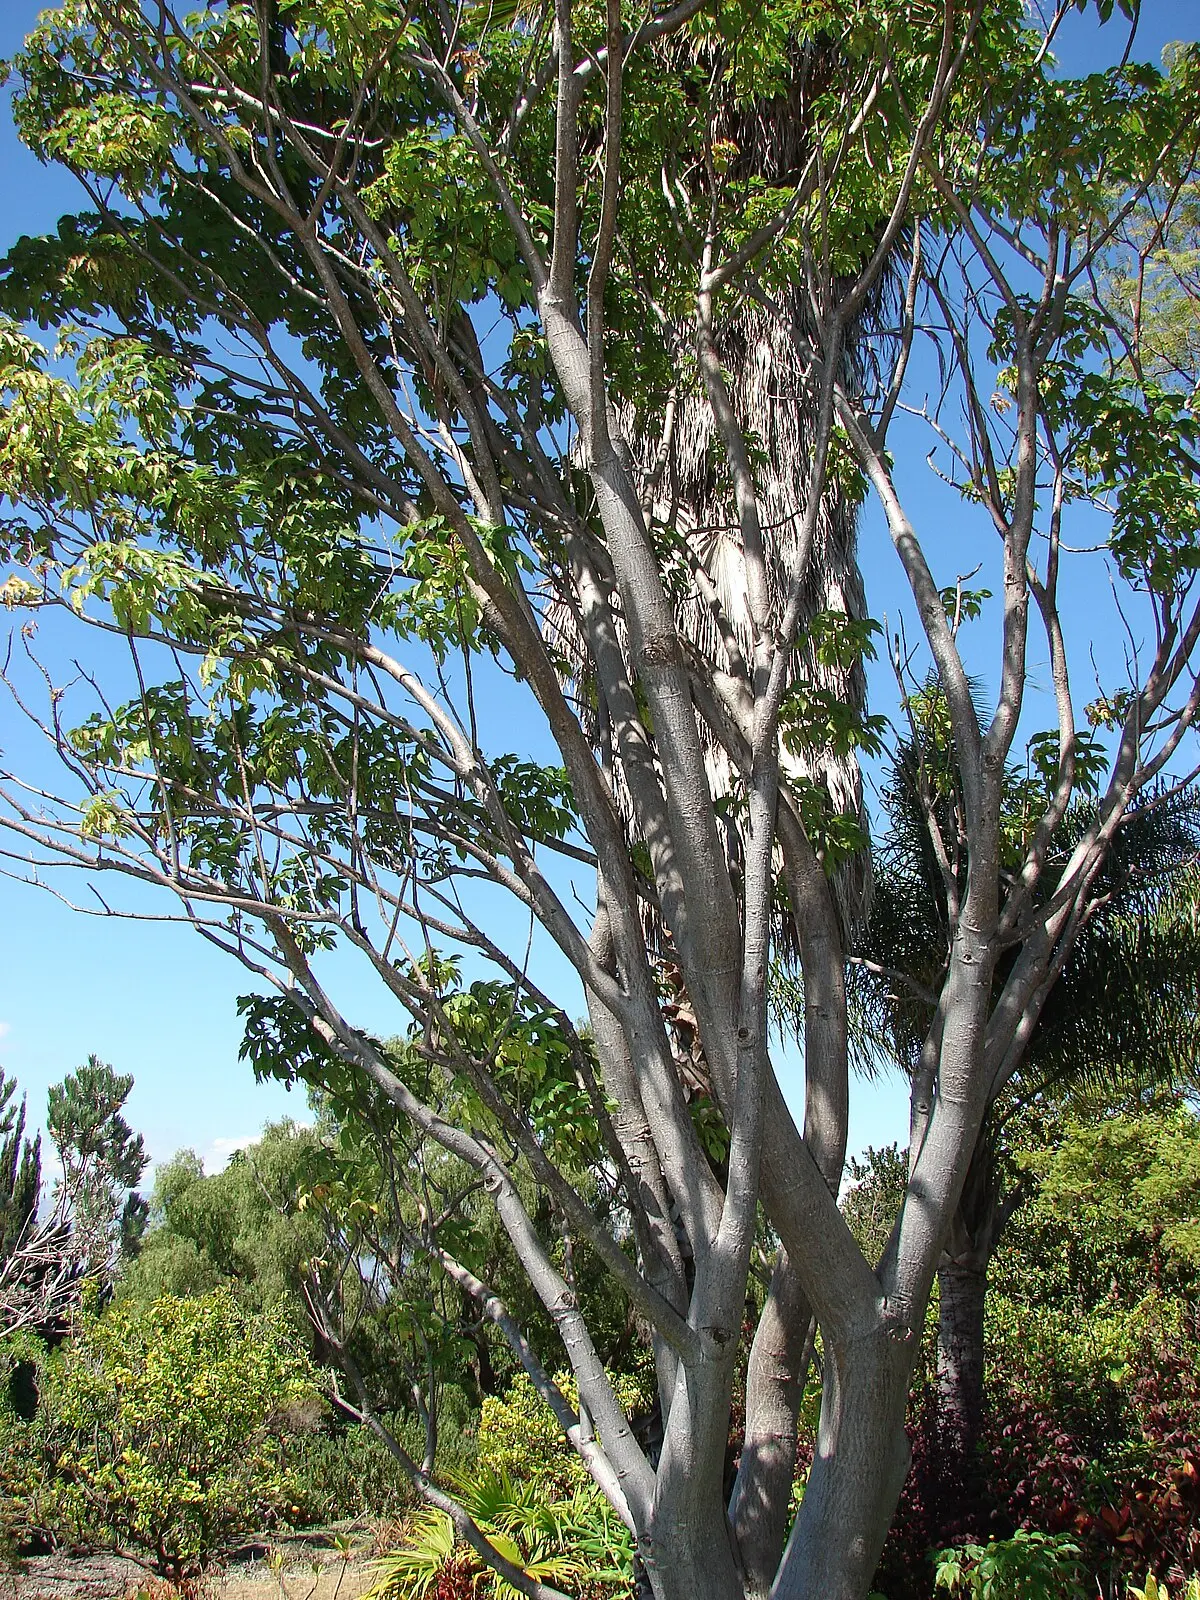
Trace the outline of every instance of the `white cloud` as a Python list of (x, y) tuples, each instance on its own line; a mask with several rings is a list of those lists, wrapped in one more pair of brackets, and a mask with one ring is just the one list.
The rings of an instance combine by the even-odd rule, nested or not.
[[(261, 1130), (255, 1133), (238, 1136), (217, 1136), (204, 1146), (193, 1146), (200, 1155), (205, 1174), (211, 1176), (223, 1171), (236, 1152), (251, 1148), (261, 1142), (263, 1135)], [(292, 1119), (296, 1127), (300, 1128), (313, 1126), (310, 1120)], [(150, 1181), (148, 1177), (143, 1180), (143, 1186), (149, 1185)]]
[(11, 1031), (11, 1024), (5, 1021), (0, 1021), (0, 1040), (4, 1039)]
[(235, 1152), (249, 1147), (259, 1142), (261, 1135), (255, 1134), (238, 1137), (220, 1137), (213, 1139), (202, 1159), (206, 1175), (212, 1175), (223, 1170)]

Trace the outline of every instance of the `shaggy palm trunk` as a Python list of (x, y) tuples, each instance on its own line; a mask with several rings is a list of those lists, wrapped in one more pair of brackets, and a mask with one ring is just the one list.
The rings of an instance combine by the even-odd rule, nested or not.
[(975, 1489), (973, 1466), (979, 1441), (984, 1402), (985, 1308), (988, 1270), (1005, 1223), (1019, 1192), (1015, 1190), (1002, 1205), (994, 1129), (986, 1121), (974, 1150), (955, 1217), (938, 1270), (940, 1304), (937, 1367), (939, 1410), (946, 1441), (956, 1456), (965, 1489)]
[[(862, 712), (867, 687), (861, 663), (843, 667), (818, 654), (809, 623), (818, 613), (831, 612), (862, 619), (866, 600), (856, 561), (857, 506), (836, 479), (827, 482), (810, 549), (800, 545), (815, 428), (811, 377), (805, 353), (806, 309), (799, 291), (788, 309), (790, 321), (752, 306), (740, 308), (717, 337), (738, 423), (761, 452), (755, 487), (767, 546), (767, 577), (773, 600), (780, 607), (801, 571), (802, 616), (792, 676)], [(737, 515), (724, 480), (714, 470), (716, 427), (707, 402), (699, 394), (683, 400), (676, 423), (672, 452), (654, 515), (683, 532), (712, 579), (726, 615), (747, 653), (753, 644)], [(827, 792), (833, 811), (862, 816), (862, 783), (856, 757), (824, 750), (782, 754), (781, 781), (815, 780)], [(678, 620), (684, 636), (696, 642), (709, 659), (721, 660), (722, 646), (708, 604), (696, 593), (684, 597)], [(853, 926), (862, 912), (868, 863), (861, 857), (843, 867), (834, 881), (844, 922)], [(724, 751), (709, 742), (712, 790), (717, 797), (730, 791), (733, 778)], [(794, 930), (786, 929), (784, 949), (795, 951)], [(731, 853), (737, 858), (741, 843), (731, 830)]]
[(938, 1271), (940, 1302), (937, 1360), (937, 1382), (942, 1423), (954, 1450), (966, 1465), (974, 1458), (980, 1435), (984, 1394), (984, 1325), (988, 1259), (970, 1251), (962, 1257), (945, 1257)]

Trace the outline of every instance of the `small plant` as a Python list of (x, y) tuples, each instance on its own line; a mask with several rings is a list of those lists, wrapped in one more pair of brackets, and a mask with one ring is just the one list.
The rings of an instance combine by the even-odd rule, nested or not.
[[(567, 1497), (551, 1498), (537, 1480), (517, 1484), (504, 1472), (484, 1471), (472, 1483), (454, 1482), (456, 1496), (498, 1553), (533, 1579), (558, 1586), (565, 1584), (627, 1592), (631, 1584), (633, 1557), (631, 1537), (592, 1484), (582, 1485)], [(404, 1546), (376, 1562), (376, 1580), (364, 1600), (440, 1600), (448, 1588), (447, 1575), (457, 1580), (470, 1574), (473, 1590), (486, 1581), (495, 1600), (519, 1600), (516, 1589), (484, 1568), (472, 1552), (458, 1548), (451, 1518), (434, 1507), (424, 1507), (409, 1518)]]
[(986, 1545), (968, 1544), (935, 1552), (935, 1587), (955, 1596), (963, 1596), (973, 1600), (1076, 1600), (1085, 1600), (1084, 1573), (1080, 1547), (1069, 1537), (1019, 1529), (1010, 1539), (989, 1541)]
[(1182, 1589), (1169, 1590), (1166, 1583), (1160, 1583), (1153, 1573), (1148, 1573), (1144, 1587), (1131, 1585), (1128, 1591), (1128, 1600), (1200, 1600), (1200, 1575), (1194, 1575), (1189, 1578)]
[(408, 1519), (405, 1545), (383, 1557), (375, 1565), (376, 1580), (368, 1591), (367, 1600), (377, 1600), (403, 1591), (415, 1600), (425, 1600), (437, 1583), (440, 1574), (454, 1554), (456, 1539), (450, 1518), (434, 1508), (421, 1508)]
[(195, 1578), (184, 1578), (175, 1583), (164, 1579), (151, 1579), (139, 1584), (127, 1593), (126, 1600), (201, 1600), (202, 1588), (200, 1580)]

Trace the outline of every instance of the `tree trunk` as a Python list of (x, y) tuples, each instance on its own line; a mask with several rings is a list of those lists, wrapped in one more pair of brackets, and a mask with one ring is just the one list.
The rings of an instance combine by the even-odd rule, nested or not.
[(1002, 1203), (995, 1131), (987, 1119), (980, 1132), (938, 1270), (940, 1300), (937, 1375), (939, 1407), (947, 1438), (965, 1473), (964, 1488), (970, 1487), (970, 1468), (977, 1450), (983, 1411), (985, 1346), (984, 1325), (987, 1274), (1005, 1225), (1021, 1198), (1022, 1185), (1016, 1184)]
[(910, 1451), (904, 1425), (916, 1341), (896, 1337), (884, 1327), (826, 1352), (821, 1414), (815, 1456), (805, 1493), (772, 1593), (772, 1600), (863, 1600), (868, 1593), (909, 1465)]
[(963, 1256), (945, 1256), (938, 1270), (940, 1301), (937, 1362), (937, 1379), (941, 1416), (954, 1448), (965, 1463), (973, 1459), (979, 1440), (983, 1406), (984, 1376), (984, 1320), (988, 1262), (973, 1251)]
[(732, 1350), (715, 1360), (680, 1366), (657, 1471), (650, 1537), (641, 1542), (641, 1551), (657, 1600), (745, 1600), (744, 1575), (723, 1499), (723, 1469), (728, 1433), (729, 1397), (732, 1385)]
[(737, 1567), (723, 1506), (717, 1517), (702, 1531), (681, 1526), (670, 1532), (665, 1530), (652, 1541), (651, 1550), (644, 1564), (646, 1579), (656, 1600), (745, 1600), (745, 1589), (742, 1575)]
[(796, 1272), (782, 1250), (755, 1337), (749, 1364), (746, 1404), (747, 1423), (738, 1474), (731, 1500), (731, 1515), (745, 1572), (747, 1595), (753, 1599), (769, 1594), (784, 1543), (797, 1455), (799, 1406), (812, 1355), (814, 1332), (810, 1309)]

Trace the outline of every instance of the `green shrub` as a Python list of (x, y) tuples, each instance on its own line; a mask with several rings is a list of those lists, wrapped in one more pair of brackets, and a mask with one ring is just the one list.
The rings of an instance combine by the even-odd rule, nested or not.
[(1010, 1539), (989, 1541), (986, 1545), (970, 1544), (940, 1551), (934, 1557), (936, 1564), (935, 1585), (955, 1596), (968, 1596), (972, 1600), (1077, 1600), (1085, 1600), (1084, 1573), (1079, 1546), (1069, 1538), (1035, 1531), (1018, 1530)]
[[(293, 1441), (289, 1452), (296, 1498), (307, 1522), (330, 1523), (349, 1518), (399, 1519), (412, 1507), (416, 1493), (405, 1470), (367, 1425), (328, 1426)], [(437, 1473), (467, 1479), (474, 1469), (477, 1454), (473, 1414), (465, 1409), (458, 1389), (447, 1385), (438, 1400)], [(382, 1418), (412, 1459), (420, 1463), (426, 1448), (425, 1427), (413, 1413), (395, 1412)]]
[(226, 1289), (193, 1300), (165, 1296), (151, 1304), (115, 1303), (103, 1316), (88, 1318), (65, 1351), (44, 1397), (46, 1440), (54, 1456), (56, 1507), (64, 1522), (89, 1530), (98, 1543), (146, 1554), (159, 1571), (173, 1578), (202, 1569), (217, 1552), (239, 1536), (300, 1515), (288, 1459), (287, 1438), (314, 1425), (322, 1407), (311, 1366), (275, 1313), (248, 1313)]
[[(481, 1408), (477, 1438), (479, 1471), (507, 1477), (517, 1483), (537, 1482), (552, 1496), (565, 1496), (591, 1481), (581, 1461), (563, 1437), (556, 1418), (525, 1375), (520, 1375), (503, 1398), (487, 1396)], [(614, 1391), (628, 1416), (648, 1407), (654, 1378), (640, 1374), (617, 1374), (612, 1377)], [(555, 1381), (572, 1405), (577, 1405), (577, 1387), (569, 1374), (557, 1374)]]
[[(322, 1524), (360, 1517), (397, 1517), (411, 1505), (414, 1492), (406, 1472), (368, 1426), (355, 1424), (340, 1428), (317, 1431), (295, 1441), (290, 1452), (293, 1492), (306, 1521)], [(407, 1435), (413, 1430), (401, 1419), (387, 1419), (407, 1448), (417, 1443)]]

